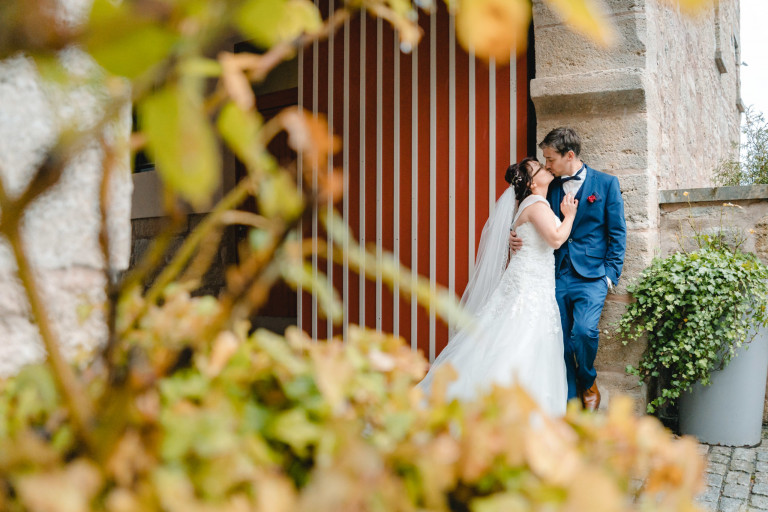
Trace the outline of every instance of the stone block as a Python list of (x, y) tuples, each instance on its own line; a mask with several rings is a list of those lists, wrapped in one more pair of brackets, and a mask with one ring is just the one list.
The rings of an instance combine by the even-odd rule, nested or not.
[(629, 169), (646, 169), (649, 163), (648, 140), (648, 119), (645, 113), (627, 112), (615, 113), (598, 111), (592, 114), (562, 114), (557, 111), (547, 111), (536, 105), (537, 121), (537, 140), (541, 141), (551, 129), (561, 126), (570, 126), (578, 132), (582, 140), (582, 160), (595, 169), (613, 174)]
[(717, 485), (709, 485), (705, 488), (704, 492), (700, 494), (697, 498), (698, 501), (706, 503), (716, 503), (720, 497), (720, 488), (719, 484)]
[(727, 472), (727, 467), (725, 464), (715, 463), (710, 463), (707, 467), (706, 472), (715, 474), (720, 475), (725, 475)]
[(535, 78), (530, 82), (530, 95), (540, 113), (556, 112), (560, 115), (568, 113), (581, 114), (589, 114), (615, 112), (646, 112), (646, 84), (644, 84), (644, 74), (641, 68), (626, 68), (595, 71), (591, 70), (569, 75)]
[[(625, 304), (607, 301), (604, 307), (600, 326), (601, 334), (595, 366), (600, 370), (624, 373), (627, 364), (637, 365), (647, 345), (646, 340), (637, 340), (623, 346), (622, 340), (616, 333), (617, 324), (625, 309)], [(627, 376), (631, 378), (637, 385), (637, 376)]]
[(708, 457), (711, 462), (723, 463), (726, 464), (730, 462), (730, 458), (727, 456), (720, 454), (714, 453), (710, 453)]
[(746, 472), (740, 471), (729, 471), (725, 476), (725, 484), (737, 484), (742, 485), (749, 486), (751, 482), (751, 474)]
[(723, 497), (720, 499), (718, 511), (721, 512), (747, 512), (747, 504), (745, 499), (739, 499), (727, 497)]
[(734, 448), (732, 456), (733, 460), (740, 460), (750, 462), (754, 462), (756, 458), (757, 453), (754, 449), (742, 448)]
[(627, 229), (648, 229), (657, 227), (658, 205), (655, 195), (656, 183), (655, 177), (649, 174), (619, 175), (620, 185), (624, 202), (624, 210)]
[(552, 12), (545, 8), (536, 8), (534, 12), (534, 25), (536, 32), (536, 77), (571, 75), (590, 70), (603, 70), (633, 67), (641, 68), (646, 66), (646, 18), (640, 10), (625, 10), (610, 18), (617, 37), (614, 44), (606, 47), (592, 41), (563, 24), (557, 16), (552, 16)]
[(718, 497), (719, 495), (719, 490), (722, 485), (724, 481), (724, 476), (712, 473), (705, 473), (705, 479), (707, 486), (714, 487), (718, 488)]
[(616, 288), (616, 293), (620, 295), (627, 293), (627, 285), (640, 275), (640, 274), (651, 262), (656, 253), (657, 244), (658, 244), (657, 236), (653, 231), (639, 230), (633, 230), (627, 232), (627, 245), (621, 279)]
[(602, 371), (598, 368), (598, 384), (602, 395), (600, 408), (603, 409), (610, 407), (611, 398), (620, 395), (626, 395), (633, 399), (635, 414), (640, 415), (645, 414), (645, 408), (647, 404), (647, 399), (644, 387), (638, 385), (637, 379), (631, 376), (627, 376), (624, 372), (606, 371)]
[(762, 509), (768, 509), (768, 496), (760, 495), (755, 495), (753, 494), (750, 498), (750, 504), (754, 507), (758, 507)]
[(732, 459), (730, 465), (731, 470), (742, 471), (748, 473), (753, 473), (755, 470), (755, 463), (749, 461)]
[[(155, 238), (162, 232), (171, 227), (169, 219), (164, 217), (152, 217), (148, 218), (138, 218), (131, 221), (133, 240), (140, 239)], [(185, 218), (183, 222), (174, 228), (173, 232), (177, 234), (184, 234), (190, 232), (189, 219)]]
[(712, 454), (719, 454), (724, 455), (730, 458), (732, 454), (733, 450), (733, 449), (729, 447), (719, 446), (712, 446), (710, 450), (711, 455)]

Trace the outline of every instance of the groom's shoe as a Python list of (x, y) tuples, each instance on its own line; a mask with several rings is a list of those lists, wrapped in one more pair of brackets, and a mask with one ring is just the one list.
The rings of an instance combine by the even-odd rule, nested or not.
[(582, 402), (585, 409), (591, 411), (597, 411), (599, 407), (601, 399), (601, 395), (599, 390), (595, 381), (592, 386), (588, 389), (584, 390), (582, 396)]

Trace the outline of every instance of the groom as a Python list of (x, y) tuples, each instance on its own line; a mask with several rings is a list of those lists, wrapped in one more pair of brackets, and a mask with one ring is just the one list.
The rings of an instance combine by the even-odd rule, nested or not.
[[(556, 294), (564, 336), (564, 350), (568, 387), (568, 400), (580, 396), (584, 408), (596, 411), (600, 403), (600, 392), (597, 385), (594, 363), (598, 347), (599, 335), (598, 326), (606, 295), (618, 282), (622, 269), (626, 244), (626, 230), (623, 201), (617, 178), (589, 167), (579, 159), (581, 147), (580, 137), (572, 128), (560, 127), (549, 132), (540, 144), (545, 160), (545, 169), (557, 177), (549, 186), (547, 198), (554, 212), (562, 219), (559, 205), (567, 193), (573, 194), (579, 203), (570, 237), (555, 253)], [(510, 237), (510, 246), (514, 252), (523, 244), (514, 232)]]

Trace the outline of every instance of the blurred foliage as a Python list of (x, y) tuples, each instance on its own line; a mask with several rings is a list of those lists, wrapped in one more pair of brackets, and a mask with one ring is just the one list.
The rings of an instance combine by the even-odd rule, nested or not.
[[(476, 404), (447, 403), (443, 397), (450, 370), (441, 375), (429, 400), (414, 385), (426, 370), (426, 361), (396, 337), (353, 328), (348, 342), (315, 343), (294, 327), (281, 336), (262, 330), (247, 335), (245, 325), (217, 333), (210, 343), (197, 334), (214, 322), (220, 306), (209, 297), (194, 298), (178, 287), (166, 295), (164, 305), (151, 307), (140, 326), (127, 332), (132, 359), (119, 403), (106, 404), (96, 426), (113, 438), (113, 448), (99, 461), (79, 448), (47, 366), (30, 366), (4, 385), (0, 397), (0, 509), (10, 511), (82, 512), (93, 509), (113, 512), (166, 511), (365, 511), (468, 510), (481, 511), (554, 510), (615, 512), (625, 510), (690, 511), (704, 465), (693, 439), (674, 440), (653, 417), (635, 418), (630, 400), (615, 397), (608, 415), (594, 415), (573, 407), (564, 420), (548, 419), (521, 389), (497, 388)], [(81, 373), (96, 401), (104, 384), (95, 367)], [(170, 355), (185, 347), (191, 352), (182, 364)], [(118, 417), (123, 428), (113, 430)]]
[(714, 171), (714, 183), (719, 186), (737, 186), (761, 184), (768, 184), (768, 123), (763, 114), (750, 106), (746, 111), (741, 129), (742, 133), (742, 143), (735, 147), (736, 158), (729, 158), (722, 161)]
[[(325, 275), (307, 266), (314, 246), (297, 228), (316, 206), (337, 202), (344, 186), (336, 171), (313, 184), (312, 175), (340, 146), (324, 119), (293, 107), (266, 121), (260, 114), (252, 86), (303, 47), (332, 34), (343, 22), (363, 10), (392, 24), (406, 51), (419, 42), (418, 9), (434, 9), (433, 2), (402, 0), (350, 0), (338, 2), (332, 18), (325, 19), (310, 0), (95, 0), (83, 21), (62, 17), (58, 0), (6, 0), (0, 3), (0, 59), (21, 55), (32, 60), (52, 87), (89, 88), (103, 98), (103, 117), (94, 123), (66, 125), (24, 190), (11, 196), (0, 179), (0, 232), (8, 241), (49, 359), (45, 366), (31, 366), (0, 384), (0, 510), (41, 512), (136, 511), (451, 510), (691, 510), (703, 467), (692, 440), (673, 440), (653, 418), (634, 419), (629, 402), (615, 397), (609, 415), (591, 416), (572, 409), (564, 420), (546, 419), (520, 389), (497, 389), (477, 404), (445, 403), (442, 392), (448, 373), (428, 400), (413, 389), (427, 363), (397, 339), (351, 327), (349, 340), (311, 344), (303, 332), (288, 330), (284, 336), (249, 329), (247, 318), (263, 306), (278, 279), (314, 292), (326, 317), (338, 322), (341, 312), (337, 293)], [(53, 329), (19, 229), (25, 209), (59, 180), (66, 165), (94, 140), (104, 152), (100, 208), (104, 227), (111, 180), (129, 151), (147, 151), (163, 180), (169, 224), (133, 270), (118, 281), (110, 270), (103, 313), (110, 337), (85, 366), (73, 367), (62, 358), (58, 333)], [(445, 3), (455, 13), (458, 39), (481, 57), (503, 63), (523, 49), (531, 17), (528, 0), (471, 0)], [(409, 274), (392, 255), (377, 258), (373, 249), (359, 245), (338, 215), (325, 213), (322, 221), (331, 241), (315, 240), (317, 253), (347, 260), (352, 270), (375, 274), (454, 321), (463, 319), (454, 297)], [(226, 271), (226, 286), (218, 297), (191, 297), (211, 262), (224, 227), (241, 224), (251, 230), (237, 264)], [(607, 45), (615, 33), (597, 0), (546, 0), (565, 22)], [(215, 205), (210, 205), (220, 184), (223, 148), (237, 155), (248, 174)], [(186, 216), (183, 203), (212, 209), (171, 255), (171, 236)], [(116, 136), (115, 122), (130, 103), (135, 107), (139, 125), (129, 140)], [(283, 132), (297, 159), (282, 166), (265, 148)], [(100, 66), (70, 74), (62, 50), (90, 58)], [(257, 53), (231, 53), (232, 42), (254, 41)], [(109, 261), (109, 235), (103, 226), (100, 241), (105, 261)], [(249, 198), (255, 199), (255, 212), (244, 207)]]
[[(737, 349), (753, 340), (761, 326), (768, 326), (768, 269), (755, 254), (742, 251), (741, 247), (748, 236), (727, 227), (727, 208), (742, 208), (731, 203), (724, 203), (720, 213), (719, 225), (706, 231), (694, 218), (693, 209), (689, 198), (689, 215), (681, 225), (678, 241), (681, 249), (663, 258), (657, 256), (627, 288), (634, 300), (627, 308), (619, 323), (619, 333), (624, 345), (647, 339), (647, 346), (637, 367), (627, 366), (626, 371), (651, 384), (652, 396), (647, 408), (648, 413), (664, 412), (662, 408), (674, 404), (680, 396), (698, 382), (705, 386), (711, 384), (712, 372), (722, 370), (736, 354)], [(691, 228), (691, 236), (683, 236), (684, 223)], [(685, 245), (693, 245), (694, 250), (687, 250)]]

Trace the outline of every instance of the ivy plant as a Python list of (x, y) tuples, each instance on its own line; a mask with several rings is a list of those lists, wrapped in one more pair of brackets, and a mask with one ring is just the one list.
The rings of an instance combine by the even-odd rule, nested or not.
[(641, 378), (641, 382), (661, 378), (660, 395), (651, 400), (646, 409), (652, 414), (661, 405), (674, 402), (695, 383), (710, 384), (712, 372), (724, 368), (734, 356), (737, 349), (754, 338), (757, 326), (768, 324), (766, 305), (768, 298), (768, 268), (754, 255), (728, 246), (723, 235), (695, 235), (699, 248), (690, 252), (680, 251), (663, 258), (657, 257), (628, 288), (635, 300), (627, 309), (619, 323), (619, 332), (625, 345), (647, 335), (648, 346), (637, 367), (627, 366), (626, 371)]

